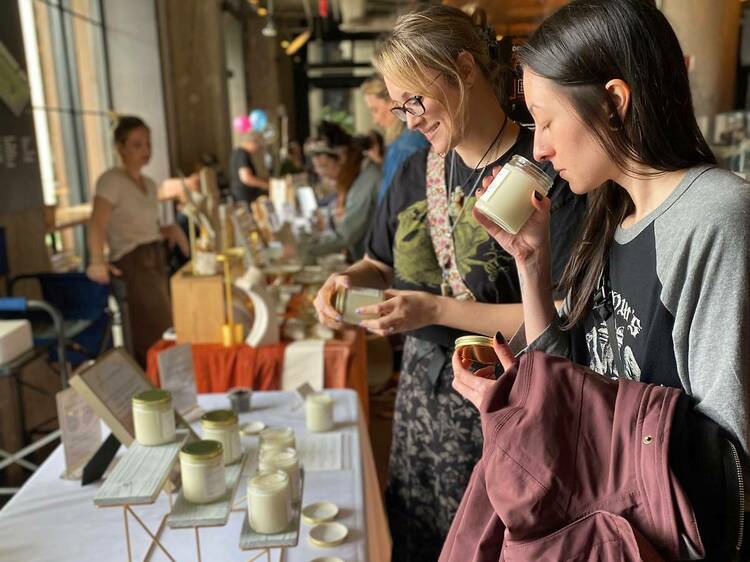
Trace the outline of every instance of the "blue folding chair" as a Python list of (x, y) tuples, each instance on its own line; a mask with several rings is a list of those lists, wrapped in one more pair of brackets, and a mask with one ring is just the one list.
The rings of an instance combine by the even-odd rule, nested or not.
[[(38, 283), (44, 301), (35, 301), (35, 307), (40, 311), (40, 302), (48, 305), (44, 315), (37, 313), (25, 316), (31, 320), (35, 346), (48, 348), (50, 361), (60, 362), (60, 346), (59, 339), (61, 335), (66, 349), (65, 357), (70, 366), (75, 367), (88, 360), (93, 359), (112, 346), (112, 316), (108, 308), (109, 286), (99, 284), (90, 280), (82, 273), (45, 273), (20, 275), (11, 279), (8, 288), (11, 295), (20, 282), (32, 280)], [(55, 309), (61, 317), (61, 326), (57, 325), (55, 319), (49, 312), (49, 307)]]

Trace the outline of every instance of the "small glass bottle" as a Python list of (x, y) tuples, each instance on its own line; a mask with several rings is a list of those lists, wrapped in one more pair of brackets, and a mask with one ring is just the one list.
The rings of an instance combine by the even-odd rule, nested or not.
[(300, 471), (300, 466), (297, 452), (295, 449), (287, 448), (279, 450), (267, 450), (265, 454), (261, 454), (259, 461), (259, 471), (263, 472), (276, 470), (280, 470), (284, 472), (288, 475), (290, 481), (292, 502), (298, 502), (301, 498)]
[(224, 464), (229, 465), (239, 460), (242, 454), (242, 449), (237, 415), (233, 412), (229, 410), (217, 410), (208, 412), (201, 417), (201, 426), (204, 439), (217, 441), (222, 443)]
[(256, 532), (264, 534), (278, 533), (284, 531), (289, 525), (291, 518), (291, 487), (288, 475), (282, 471), (259, 472), (248, 480), (247, 491), (249, 524)]
[(305, 401), (305, 413), (307, 429), (312, 432), (323, 432), (328, 431), (334, 427), (333, 414), (333, 400), (329, 393), (323, 392), (319, 392), (308, 395)]
[(281, 426), (271, 427), (265, 429), (260, 432), (260, 450), (262, 451), (266, 449), (281, 449), (290, 448), (294, 449), (296, 447), (296, 443), (293, 429), (289, 427)]
[(534, 209), (531, 199), (534, 191), (543, 196), (547, 195), (552, 185), (552, 179), (536, 165), (519, 155), (515, 155), (503, 167), (487, 189), (476, 202), (475, 208), (496, 224), (511, 234), (517, 234), (532, 214)]
[(363, 320), (375, 318), (376, 316), (364, 314), (364, 315), (357, 314), (356, 310), (362, 307), (378, 304), (385, 300), (384, 291), (370, 288), (356, 287), (345, 288), (341, 287), (336, 294), (334, 304), (334, 308), (342, 317), (343, 322), (354, 325), (356, 325)]
[(145, 446), (153, 446), (162, 445), (174, 441), (176, 432), (174, 411), (172, 407), (172, 397), (169, 391), (157, 389), (151, 389), (132, 396), (132, 410), (135, 438), (138, 443)]
[(223, 457), (223, 448), (220, 442), (211, 440), (200, 440), (184, 445), (181, 449), (179, 454), (181, 471), (183, 495), (188, 502), (200, 504), (211, 503), (221, 498), (226, 492), (226, 481)]

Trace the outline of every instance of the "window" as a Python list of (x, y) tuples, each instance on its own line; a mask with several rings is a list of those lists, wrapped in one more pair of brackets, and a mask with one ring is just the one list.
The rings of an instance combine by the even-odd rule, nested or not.
[[(115, 162), (110, 131), (111, 109), (102, 0), (18, 0), (22, 24), (45, 203), (63, 209), (74, 207), (91, 201), (96, 178)], [(82, 253), (83, 248), (83, 232), (68, 229), (54, 235), (53, 246)]]

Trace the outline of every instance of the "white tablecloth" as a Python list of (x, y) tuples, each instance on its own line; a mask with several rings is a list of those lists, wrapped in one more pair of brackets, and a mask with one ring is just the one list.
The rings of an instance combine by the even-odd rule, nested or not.
[[(24, 562), (69, 560), (98, 562), (127, 560), (122, 508), (96, 508), (92, 502), (99, 484), (81, 487), (80, 483), (60, 479), (64, 466), (62, 449), (58, 448), (0, 513), (0, 561)], [(390, 539), (378, 487), (369, 439), (361, 414), (356, 393), (350, 390), (329, 390), (335, 400), (334, 413), (337, 431), (343, 435), (342, 470), (306, 471), (303, 505), (325, 499), (336, 503), (342, 509), (337, 520), (350, 527), (349, 539), (337, 548), (322, 549), (310, 545), (307, 538), (310, 525), (301, 523), (299, 546), (285, 550), (283, 560), (287, 562), (306, 562), (323, 555), (337, 556), (348, 562), (388, 562), (390, 558)], [(241, 416), (241, 423), (250, 419), (260, 419), (268, 425), (288, 425), (294, 428), (298, 441), (306, 436), (303, 407), (294, 408), (294, 394), (285, 392), (255, 392), (252, 411)], [(240, 551), (238, 545), (243, 513), (231, 513), (228, 524), (224, 527), (200, 529), (202, 561), (246, 561), (254, 555), (254, 551)], [(194, 530), (170, 530), (166, 528), (162, 536), (163, 543), (178, 562), (196, 560)], [(169, 508), (163, 493), (154, 505), (133, 507), (134, 511), (153, 532)], [(143, 560), (149, 541), (147, 534), (130, 518), (130, 530), (134, 560)], [(229, 407), (223, 394), (199, 395), (199, 404), (206, 410)], [(244, 478), (238, 487), (236, 500), (245, 496)], [(243, 438), (244, 444), (252, 450), (258, 438)], [(157, 547), (151, 560), (168, 560)]]

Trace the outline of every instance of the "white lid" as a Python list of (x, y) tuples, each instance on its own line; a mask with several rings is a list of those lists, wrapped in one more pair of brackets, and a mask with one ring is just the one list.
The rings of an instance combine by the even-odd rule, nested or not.
[(304, 507), (302, 511), (302, 516), (305, 522), (311, 524), (321, 523), (331, 521), (336, 518), (339, 512), (339, 508), (336, 504), (329, 502), (323, 501), (310, 504)]
[(322, 523), (310, 529), (308, 540), (315, 546), (324, 547), (331, 547), (340, 545), (345, 541), (348, 534), (348, 529), (344, 524), (335, 523)]

